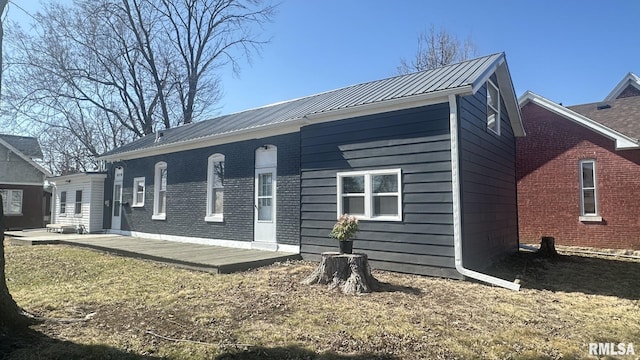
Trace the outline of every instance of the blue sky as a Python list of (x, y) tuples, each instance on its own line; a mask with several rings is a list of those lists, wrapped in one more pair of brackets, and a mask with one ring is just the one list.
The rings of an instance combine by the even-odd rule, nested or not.
[[(629, 71), (640, 75), (640, 33), (637, 29), (637, 20), (640, 13), (640, 0), (586, 1), (442, 1), (322, 0), (318, 1), (282, 0), (273, 22), (264, 26), (264, 36), (273, 39), (250, 64), (242, 63), (240, 76), (234, 76), (228, 68), (222, 78), (224, 93), (219, 112), (224, 114), (300, 97), (359, 83), (393, 76), (401, 58), (411, 59), (416, 50), (418, 34), (432, 25), (441, 27), (463, 39), (469, 36), (477, 46), (479, 56), (504, 51), (518, 96), (528, 89), (555, 101), (568, 105), (601, 101)], [(39, 8), (34, 0), (32, 5), (21, 5), (31, 12)], [(14, 8), (8, 16), (19, 16), (20, 11)]]

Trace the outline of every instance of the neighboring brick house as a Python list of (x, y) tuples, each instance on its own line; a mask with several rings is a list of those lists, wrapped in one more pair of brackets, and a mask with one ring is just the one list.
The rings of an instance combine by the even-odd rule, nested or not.
[(527, 136), (517, 139), (517, 166), (519, 229), (520, 243), (534, 243), (539, 241), (541, 236), (553, 236), (558, 244), (601, 248), (640, 249), (640, 134), (640, 78), (630, 72), (602, 102), (567, 107), (530, 92), (525, 93), (519, 100), (524, 126)]
[(49, 175), (48, 171), (34, 161), (43, 157), (42, 151), (36, 138), (30, 137), (0, 134), (0, 191), (5, 218), (5, 226), (9, 229), (42, 228), (48, 220), (50, 215), (50, 194), (43, 188), (45, 177)]

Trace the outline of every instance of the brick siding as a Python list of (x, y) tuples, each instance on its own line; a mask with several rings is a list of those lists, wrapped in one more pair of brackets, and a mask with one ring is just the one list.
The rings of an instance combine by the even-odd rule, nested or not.
[[(255, 149), (266, 144), (277, 145), (278, 156), (277, 173), (277, 200), (276, 237), (279, 244), (300, 245), (300, 218), (299, 133), (284, 135), (216, 146), (125, 161), (114, 166), (124, 166), (123, 193), (123, 203), (133, 203), (133, 178), (144, 177), (146, 186), (144, 207), (124, 206), (121, 229), (140, 232), (239, 241), (253, 241), (253, 235), (255, 157)], [(207, 174), (208, 156), (219, 152), (225, 156), (224, 222), (205, 222)], [(152, 220), (154, 193), (154, 178), (155, 164), (161, 161), (167, 162), (168, 175), (166, 220)], [(113, 183), (113, 168), (106, 184), (105, 198), (111, 200)], [(110, 221), (110, 215), (105, 221), (107, 228)], [(104, 210), (110, 214), (111, 208)]]
[[(640, 249), (640, 150), (615, 150), (615, 142), (536, 105), (529, 103), (521, 109), (527, 137), (517, 138), (517, 169), (518, 191), (519, 233), (521, 243), (538, 243), (541, 236), (554, 236), (558, 244), (565, 245), (628, 249)], [(603, 223), (584, 223), (579, 221), (580, 209), (579, 162), (584, 159), (596, 159), (597, 193), (599, 214), (603, 219)]]

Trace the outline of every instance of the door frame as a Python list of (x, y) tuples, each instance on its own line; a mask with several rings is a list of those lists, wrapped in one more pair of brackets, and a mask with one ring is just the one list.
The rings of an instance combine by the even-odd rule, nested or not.
[[(276, 230), (277, 232), (277, 147), (273, 145), (265, 145), (256, 149), (255, 156), (254, 191), (254, 220), (253, 224), (254, 230), (254, 243), (273, 244), (274, 246), (277, 242)], [(272, 190), (271, 194), (272, 198), (272, 218), (270, 221), (258, 220), (258, 211), (259, 207), (258, 203), (259, 191), (259, 174), (272, 173), (272, 183), (271, 181)], [(271, 227), (267, 229), (268, 233), (267, 236), (261, 236), (269, 223)]]
[[(123, 167), (116, 167), (114, 174), (114, 180), (112, 198), (112, 205), (110, 210), (111, 216), (111, 230), (121, 230), (122, 210), (122, 204), (123, 182)], [(119, 198), (116, 202), (116, 186), (120, 185)], [(116, 207), (120, 208), (119, 209), (118, 216), (114, 215)]]

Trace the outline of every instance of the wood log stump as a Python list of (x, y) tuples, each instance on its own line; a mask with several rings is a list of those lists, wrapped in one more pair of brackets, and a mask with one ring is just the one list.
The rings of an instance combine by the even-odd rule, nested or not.
[(553, 257), (558, 256), (558, 254), (555, 248), (555, 238), (553, 237), (547, 236), (543, 236), (541, 239), (540, 248), (537, 253), (541, 256), (546, 257)]
[(341, 254), (337, 252), (323, 252), (321, 262), (311, 275), (302, 281), (303, 284), (320, 284), (327, 285), (330, 290), (338, 288), (345, 294), (351, 295), (358, 294), (369, 293), (380, 288), (378, 280), (371, 275), (371, 271), (367, 255), (362, 253), (354, 254)]

